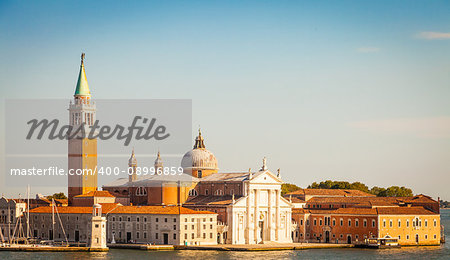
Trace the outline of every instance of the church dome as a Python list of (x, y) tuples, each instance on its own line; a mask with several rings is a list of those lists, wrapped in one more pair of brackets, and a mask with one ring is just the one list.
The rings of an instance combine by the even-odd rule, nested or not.
[(216, 158), (212, 152), (206, 149), (204, 144), (204, 140), (199, 129), (199, 134), (196, 139), (196, 142), (192, 150), (188, 151), (183, 157), (181, 162), (181, 166), (184, 170), (185, 173), (192, 173), (192, 170), (211, 170), (218, 171), (218, 163)]

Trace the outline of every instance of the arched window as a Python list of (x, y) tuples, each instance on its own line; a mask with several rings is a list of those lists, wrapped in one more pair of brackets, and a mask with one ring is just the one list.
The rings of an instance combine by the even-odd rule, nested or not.
[(143, 187), (138, 187), (136, 190), (136, 195), (139, 196), (143, 196), (147, 195), (147, 190)]
[(195, 189), (191, 189), (189, 192), (189, 196), (197, 196), (198, 194), (196, 190)]

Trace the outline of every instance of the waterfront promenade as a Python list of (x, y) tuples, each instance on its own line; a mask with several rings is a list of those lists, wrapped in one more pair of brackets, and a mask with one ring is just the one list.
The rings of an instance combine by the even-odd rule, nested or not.
[(239, 245), (224, 244), (220, 245), (190, 246), (182, 246), (160, 245), (131, 244), (110, 244), (107, 246), (111, 248), (122, 249), (129, 249), (152, 250), (203, 250), (226, 251), (269, 251), (292, 250), (317, 249), (324, 248), (347, 248), (354, 247), (354, 245), (348, 244), (336, 244), (314, 243), (269, 243), (265, 244)]

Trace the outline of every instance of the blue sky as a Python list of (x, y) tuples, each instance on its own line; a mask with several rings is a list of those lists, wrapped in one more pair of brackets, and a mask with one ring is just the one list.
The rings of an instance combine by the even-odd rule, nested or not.
[[(193, 126), (202, 125), (207, 148), (214, 152), (223, 171), (236, 171), (260, 168), (262, 156), (267, 156), (269, 168), (273, 171), (280, 167), (284, 180), (304, 187), (314, 181), (330, 179), (363, 182), (370, 186), (404, 185), (413, 188), (414, 192), (450, 199), (450, 176), (450, 3), (446, 1), (167, 1), (94, 1), (41, 1), (32, 3), (23, 1), (0, 1), (0, 91), (3, 103), (5, 98), (70, 98), (76, 83), (80, 52), (86, 52), (86, 72), (94, 98), (188, 98), (193, 100)], [(16, 189), (1, 187), (8, 194), (18, 194)], [(4, 147), (4, 133), (2, 129), (1, 143)]]

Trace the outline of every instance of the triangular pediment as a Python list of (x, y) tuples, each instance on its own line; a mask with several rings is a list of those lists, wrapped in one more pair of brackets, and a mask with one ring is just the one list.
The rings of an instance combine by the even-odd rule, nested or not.
[(274, 174), (268, 170), (265, 171), (263, 171), (255, 173), (253, 177), (250, 181), (250, 183), (258, 183), (277, 184), (281, 184), (284, 182)]

